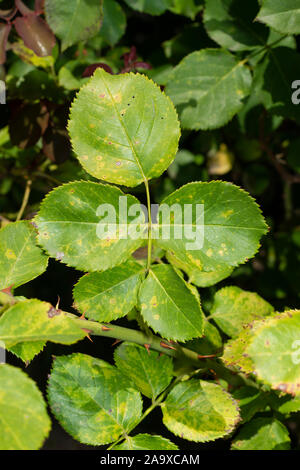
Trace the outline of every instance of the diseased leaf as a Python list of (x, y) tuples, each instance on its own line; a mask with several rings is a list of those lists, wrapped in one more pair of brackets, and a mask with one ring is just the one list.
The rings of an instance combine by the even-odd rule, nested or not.
[(228, 286), (221, 289), (215, 294), (213, 306), (210, 312), (210, 317), (216, 322), (220, 329), (224, 331), (227, 335), (233, 338), (237, 337), (245, 325), (253, 321), (269, 315), (274, 311), (273, 307), (256, 293), (245, 291), (235, 286)]
[(252, 333), (252, 339), (246, 348), (246, 352), (251, 359), (258, 379), (269, 385), (273, 388), (294, 395), (300, 396), (300, 311), (296, 310), (294, 311), (288, 311), (273, 317), (262, 320), (255, 323), (255, 329)]
[(269, 31), (265, 26), (254, 21), (259, 9), (258, 1), (254, 0), (246, 2), (242, 2), (238, 0), (206, 0), (206, 6), (204, 12), (204, 24), (209, 36), (221, 46), (229, 49), (233, 51), (242, 51), (264, 46), (267, 41)]
[(154, 399), (164, 390), (165, 390), (171, 381), (173, 373), (172, 359), (165, 355), (159, 355), (159, 353), (151, 350), (149, 351), (144, 347), (131, 343), (124, 342), (116, 350), (114, 354), (116, 365), (120, 371), (130, 379), (141, 393), (149, 398)]
[(69, 356), (62, 356), (55, 359), (53, 369), (49, 380), (48, 391), (48, 398), (52, 411), (65, 430), (76, 439), (85, 444), (98, 445), (107, 444), (118, 439), (124, 433), (129, 432), (137, 423), (142, 413), (142, 402), (140, 393), (132, 388), (129, 380), (114, 367), (104, 361), (82, 354), (73, 354)]
[(161, 436), (156, 435), (144, 434), (139, 434), (133, 437), (128, 436), (125, 441), (118, 445), (114, 446), (113, 450), (176, 450), (179, 448), (169, 440)]
[(256, 19), (264, 23), (278, 31), (284, 34), (300, 34), (300, 0), (265, 0), (262, 2), (262, 6)]
[(100, 34), (106, 39), (109, 44), (113, 46), (117, 43), (124, 33), (126, 28), (126, 16), (124, 12), (119, 3), (113, 0), (103, 0), (103, 22), (101, 28)]
[(80, 162), (86, 171), (95, 177), (109, 182), (129, 186), (135, 186), (147, 179), (159, 176), (170, 165), (176, 154), (180, 132), (176, 112), (169, 98), (148, 78), (139, 74), (127, 74), (111, 75), (99, 67), (87, 84), (82, 87), (72, 105), (69, 124), (69, 130), (74, 150)]
[(187, 274), (189, 278), (189, 282), (197, 286), (202, 288), (209, 287), (216, 284), (231, 275), (233, 268), (231, 267), (227, 267), (222, 270), (218, 271), (211, 271), (207, 272), (202, 270), (197, 266), (193, 264), (186, 263), (177, 259), (175, 255), (167, 252), (166, 256), (169, 262), (174, 266), (182, 270)]
[(52, 30), (62, 41), (62, 51), (66, 50), (67, 48), (80, 41), (84, 41), (97, 34), (100, 28), (102, 16), (101, 9), (101, 3), (97, 0), (45, 0), (45, 11), (46, 19)]
[(7, 348), (7, 349), (18, 357), (25, 363), (27, 364), (31, 362), (34, 357), (42, 351), (46, 344), (46, 342), (44, 341), (34, 341), (32, 342), (28, 341), (26, 342), (21, 342)]
[(150, 270), (148, 276), (141, 286), (140, 294), (139, 298), (141, 307), (141, 314), (148, 325), (166, 339), (184, 341), (203, 335), (204, 320), (199, 300), (184, 281), (170, 265), (155, 265)]
[(169, 8), (169, 10), (176, 14), (186, 16), (193, 20), (194, 20), (196, 16), (203, 8), (203, 4), (204, 0), (171, 0), (172, 5)]
[(48, 258), (36, 244), (36, 232), (33, 226), (27, 221), (21, 221), (8, 224), (0, 230), (0, 290), (7, 288), (11, 286), (16, 287), (21, 285), (33, 279), (43, 273), (47, 269)]
[(74, 289), (73, 294), (76, 308), (83, 313), (89, 318), (93, 320), (108, 322), (127, 315), (137, 304), (138, 293), (145, 269), (139, 264), (132, 261), (128, 261), (121, 265), (105, 271), (101, 273), (97, 272), (88, 274), (82, 277)]
[(222, 358), (223, 361), (227, 367), (233, 367), (238, 369), (247, 374), (254, 372), (254, 368), (253, 363), (249, 356), (246, 352), (246, 349), (249, 344), (251, 340), (251, 329), (248, 327), (240, 333), (240, 335), (235, 339), (227, 342), (224, 347), (224, 352)]
[[(128, 212), (140, 203), (136, 198), (130, 195), (125, 195), (119, 188), (96, 183), (80, 181), (63, 185), (55, 189), (45, 198), (35, 219), (39, 232), (38, 240), (45, 250), (53, 257), (69, 265), (84, 271), (100, 271), (108, 269), (125, 261), (142, 243), (144, 217), (142, 212), (139, 217), (135, 215), (124, 220), (123, 212), (119, 212), (120, 197), (122, 197), (123, 204), (127, 204)], [(125, 239), (124, 227), (128, 229), (128, 235)], [(130, 236), (135, 231), (138, 238)]]
[[(195, 268), (205, 271), (225, 271), (229, 268), (245, 262), (257, 252), (261, 236), (267, 232), (267, 227), (259, 208), (253, 199), (243, 190), (227, 182), (214, 181), (209, 183), (189, 183), (165, 198), (160, 205), (168, 207), (168, 211), (160, 210), (157, 225), (153, 226), (156, 242), (160, 247), (166, 250), (179, 261), (189, 266), (189, 271)], [(193, 210), (184, 214), (188, 207), (192, 207), (193, 203)]]
[(85, 332), (60, 310), (56, 310), (51, 304), (34, 299), (30, 299), (17, 303), (4, 312), (0, 319), (0, 338), (8, 348), (18, 343), (29, 342), (39, 342), (35, 345), (37, 350), (41, 346), (41, 342), (48, 341), (65, 344), (71, 344), (85, 337)]
[(205, 442), (215, 440), (231, 433), (240, 420), (238, 407), (233, 397), (222, 389), (219, 385), (205, 381), (192, 379), (188, 381), (177, 384), (169, 394), (166, 400), (162, 405), (163, 417), (163, 422), (170, 431), (181, 438), (197, 442)]
[(176, 106), (178, 111), (183, 128), (199, 130), (214, 129), (226, 125), (243, 106), (243, 99), (249, 95), (252, 80), (250, 72), (245, 66), (243, 61), (239, 61), (227, 51), (218, 49), (205, 49), (188, 54), (171, 73), (165, 90)]
[(256, 418), (242, 427), (237, 436), (233, 441), (231, 449), (234, 450), (290, 450), (290, 437), (287, 428), (279, 421), (273, 418)]
[(46, 411), (46, 405), (42, 395), (33, 380), (28, 377), (24, 372), (19, 369), (8, 364), (0, 364), (0, 421), (1, 425), (0, 442), (0, 450), (35, 450), (41, 447), (50, 430), (51, 423)]

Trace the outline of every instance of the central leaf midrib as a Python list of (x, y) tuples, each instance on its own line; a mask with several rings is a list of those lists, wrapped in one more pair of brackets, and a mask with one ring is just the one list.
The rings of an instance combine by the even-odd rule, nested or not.
[(186, 318), (188, 322), (192, 327), (193, 330), (197, 330), (191, 321), (175, 302), (166, 290), (162, 283), (160, 281), (154, 273), (152, 269), (150, 272), (163, 291), (165, 293), (167, 297), (181, 314)]

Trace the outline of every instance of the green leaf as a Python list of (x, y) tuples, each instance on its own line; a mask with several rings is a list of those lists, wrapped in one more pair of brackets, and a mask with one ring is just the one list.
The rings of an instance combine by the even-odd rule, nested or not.
[(270, 315), (274, 310), (272, 306), (258, 295), (258, 294), (246, 291), (234, 286), (228, 286), (221, 289), (215, 294), (214, 301), (210, 314), (210, 318), (214, 320), (221, 330), (223, 330), (228, 336), (236, 338), (243, 329), (244, 325), (268, 315)]
[(48, 393), (49, 403), (54, 414), (65, 430), (76, 439), (85, 444), (98, 445), (107, 444), (118, 439), (124, 433), (128, 432), (138, 423), (142, 410), (142, 402), (140, 393), (132, 388), (129, 380), (114, 367), (104, 361), (82, 354), (73, 354), (69, 356), (62, 356), (55, 359), (52, 372), (49, 380)]
[(202, 130), (219, 128), (229, 122), (242, 107), (244, 98), (249, 95), (252, 80), (250, 72), (245, 66), (243, 61), (239, 61), (227, 51), (216, 49), (205, 49), (190, 54), (183, 59), (170, 75), (166, 88), (166, 92), (170, 97), (176, 106), (178, 111), (183, 128), (188, 129)]
[[(139, 239), (131, 238), (129, 233), (127, 238), (120, 238), (122, 225), (135, 223), (128, 227), (138, 231), (144, 220), (144, 213), (138, 217), (130, 217), (121, 220), (122, 215), (119, 211), (120, 197), (124, 197), (122, 201), (126, 204), (129, 212), (131, 207), (139, 203), (137, 199), (130, 195), (126, 195), (116, 187), (96, 183), (80, 181), (63, 185), (53, 190), (43, 201), (39, 212), (35, 220), (39, 231), (39, 242), (49, 254), (64, 263), (84, 271), (100, 271), (105, 270), (123, 262), (142, 244), (142, 231)], [(97, 214), (100, 205), (109, 204), (110, 210), (115, 209), (117, 229), (115, 234), (111, 229), (111, 220), (108, 215), (101, 219)]]
[(197, 352), (198, 354), (203, 355), (215, 354), (222, 350), (223, 343), (222, 338), (217, 328), (208, 321), (204, 321), (204, 335), (202, 338), (198, 338), (190, 341), (185, 344), (185, 347), (192, 350)]
[(33, 279), (43, 273), (47, 269), (48, 258), (36, 244), (36, 231), (29, 221), (21, 221), (8, 224), (0, 230), (0, 290), (7, 288), (11, 286), (16, 287), (21, 285)]
[(176, 14), (186, 16), (194, 20), (196, 16), (203, 8), (203, 0), (172, 0), (172, 2), (171, 0), (172, 6), (169, 7), (169, 10)]
[(144, 347), (130, 343), (124, 342), (116, 350), (114, 354), (115, 363), (119, 370), (130, 379), (141, 393), (149, 398), (154, 399), (164, 390), (165, 390), (172, 380), (173, 370), (172, 359), (165, 355), (160, 355), (156, 352), (151, 350), (149, 351)]
[(7, 349), (21, 359), (27, 365), (31, 362), (34, 357), (42, 351), (46, 344), (46, 342), (44, 341), (34, 341), (32, 342), (28, 341), (26, 342), (18, 343), (12, 346), (7, 348)]
[(112, 0), (103, 0), (103, 21), (100, 33), (103, 38), (112, 46), (113, 46), (117, 43), (124, 33), (126, 28), (126, 16), (121, 7), (116, 1)]
[(271, 406), (271, 407), (280, 413), (286, 415), (290, 415), (290, 413), (300, 411), (300, 396), (296, 397), (291, 397), (290, 395), (286, 395), (278, 397), (275, 393), (269, 398), (269, 402)]
[(97, 34), (100, 28), (102, 16), (101, 11), (101, 3), (97, 0), (45, 0), (45, 13), (47, 22), (53, 31), (62, 41), (62, 51), (73, 45), (80, 41), (84, 41)]
[(253, 338), (246, 348), (246, 352), (252, 361), (257, 378), (275, 389), (298, 396), (300, 395), (300, 311), (288, 311), (273, 317), (262, 320), (255, 323), (255, 328), (252, 332)]
[(140, 285), (142, 281), (145, 269), (139, 264), (133, 261), (129, 261), (121, 265), (105, 271), (101, 273), (97, 272), (88, 274), (82, 277), (76, 286), (73, 293), (75, 303), (75, 307), (89, 318), (93, 320), (108, 322), (127, 315), (137, 304), (137, 298)]
[(222, 47), (227, 48), (233, 51), (242, 51), (264, 46), (267, 41), (269, 30), (263, 25), (253, 21), (258, 13), (259, 7), (257, 1), (242, 2), (234, 0), (206, 0), (206, 6), (204, 12), (204, 24), (209, 36)]
[(224, 391), (219, 385), (205, 381), (192, 379), (186, 382), (177, 384), (169, 394), (166, 400), (162, 405), (163, 417), (163, 422), (168, 429), (176, 435), (188, 440), (198, 442), (205, 442), (215, 440), (231, 433), (239, 421), (239, 413), (237, 404), (230, 394)]
[(225, 345), (223, 354), (222, 359), (224, 363), (227, 367), (232, 367), (237, 368), (247, 374), (253, 373), (254, 369), (253, 363), (249, 356), (246, 352), (246, 348), (251, 340), (251, 327), (244, 329), (236, 339), (228, 341)]
[(256, 81), (258, 90), (256, 92), (261, 102), (265, 107), (269, 111), (276, 115), (282, 116), (288, 119), (293, 119), (300, 123), (300, 108), (292, 102), (293, 94), (292, 84), (300, 74), (300, 64), (299, 60), (300, 56), (298, 52), (288, 47), (277, 47), (274, 49), (270, 49), (264, 60), (257, 65), (256, 70), (257, 77)]
[(264, 23), (278, 31), (284, 34), (300, 34), (300, 0), (264, 0), (261, 8), (256, 19)]
[(86, 171), (95, 177), (108, 182), (130, 186), (135, 186), (147, 179), (160, 176), (173, 160), (176, 154), (180, 132), (179, 125), (176, 112), (170, 99), (148, 78), (139, 74), (126, 74), (112, 75), (107, 73), (102, 69), (98, 68), (88, 83), (82, 87), (72, 105), (69, 124), (69, 130), (74, 150), (80, 162)]
[(221, 281), (230, 276), (233, 271), (233, 267), (227, 267), (219, 271), (215, 271), (205, 272), (195, 265), (191, 264), (178, 260), (174, 254), (167, 252), (166, 256), (169, 262), (174, 266), (182, 270), (187, 274), (189, 278), (189, 282), (197, 286), (202, 288), (209, 287), (216, 284)]
[(136, 10), (141, 12), (146, 13), (153, 15), (160, 15), (165, 12), (167, 8), (172, 4), (171, 0), (125, 0), (126, 3), (132, 8)]
[(31, 379), (21, 370), (8, 364), (0, 364), (0, 421), (1, 425), (0, 446), (0, 450), (35, 450), (41, 447), (50, 430), (51, 423), (46, 411), (46, 405), (41, 393), (32, 379)]
[(240, 408), (240, 412), (243, 423), (244, 423), (252, 419), (255, 414), (259, 412), (263, 412), (268, 404), (268, 396), (258, 388), (250, 386), (242, 386), (242, 387), (233, 392), (233, 396), (237, 401)]
[(41, 346), (40, 342), (49, 341), (65, 344), (71, 344), (85, 337), (85, 332), (60, 310), (57, 310), (48, 303), (34, 299), (32, 300), (27, 300), (17, 303), (4, 312), (0, 319), (0, 338), (8, 348), (18, 343), (29, 342), (36, 342), (40, 343), (35, 347)]
[[(155, 231), (156, 243), (162, 248), (168, 251), (181, 262), (189, 265), (191, 270), (195, 267), (204, 271), (222, 271), (246, 261), (256, 253), (259, 247), (259, 240), (268, 230), (259, 208), (253, 199), (244, 191), (230, 183), (217, 181), (207, 183), (189, 183), (165, 198), (162, 203), (168, 207), (171, 213), (172, 206), (177, 209), (175, 214), (185, 213), (185, 209), (192, 204), (194, 208), (191, 220), (184, 219), (186, 226), (176, 217), (171, 217), (167, 211), (159, 211), (158, 225), (153, 227)], [(169, 240), (164, 234), (164, 230), (170, 230)], [(181, 231), (181, 239), (178, 232), (179, 227)], [(199, 214), (195, 211), (199, 207)]]
[(232, 450), (290, 450), (290, 437), (287, 428), (279, 421), (273, 418), (257, 418), (243, 426), (232, 444)]
[(169, 340), (174, 340), (185, 341), (193, 338), (202, 336), (204, 323), (203, 315), (199, 301), (185, 282), (170, 265), (155, 265), (150, 270), (148, 276), (141, 286), (140, 295), (141, 312), (146, 323), (150, 325), (153, 330)]
[(139, 434), (133, 437), (128, 436), (124, 442), (116, 446), (114, 446), (113, 450), (178, 450), (178, 447), (169, 440), (161, 436), (156, 435), (144, 434)]

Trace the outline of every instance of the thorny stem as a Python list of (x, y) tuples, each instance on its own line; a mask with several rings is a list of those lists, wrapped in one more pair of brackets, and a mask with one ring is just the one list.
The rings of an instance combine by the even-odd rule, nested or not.
[(17, 221), (21, 220), (22, 217), (27, 206), (31, 190), (32, 181), (30, 179), (28, 180), (27, 181), (26, 186), (23, 198), (21, 207), (17, 215), (16, 220)]

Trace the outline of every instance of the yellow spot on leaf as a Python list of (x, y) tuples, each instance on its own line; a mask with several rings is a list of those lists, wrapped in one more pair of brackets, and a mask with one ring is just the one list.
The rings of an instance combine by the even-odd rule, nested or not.
[(16, 255), (13, 250), (9, 249), (7, 249), (5, 254), (6, 258), (11, 259), (16, 259)]

